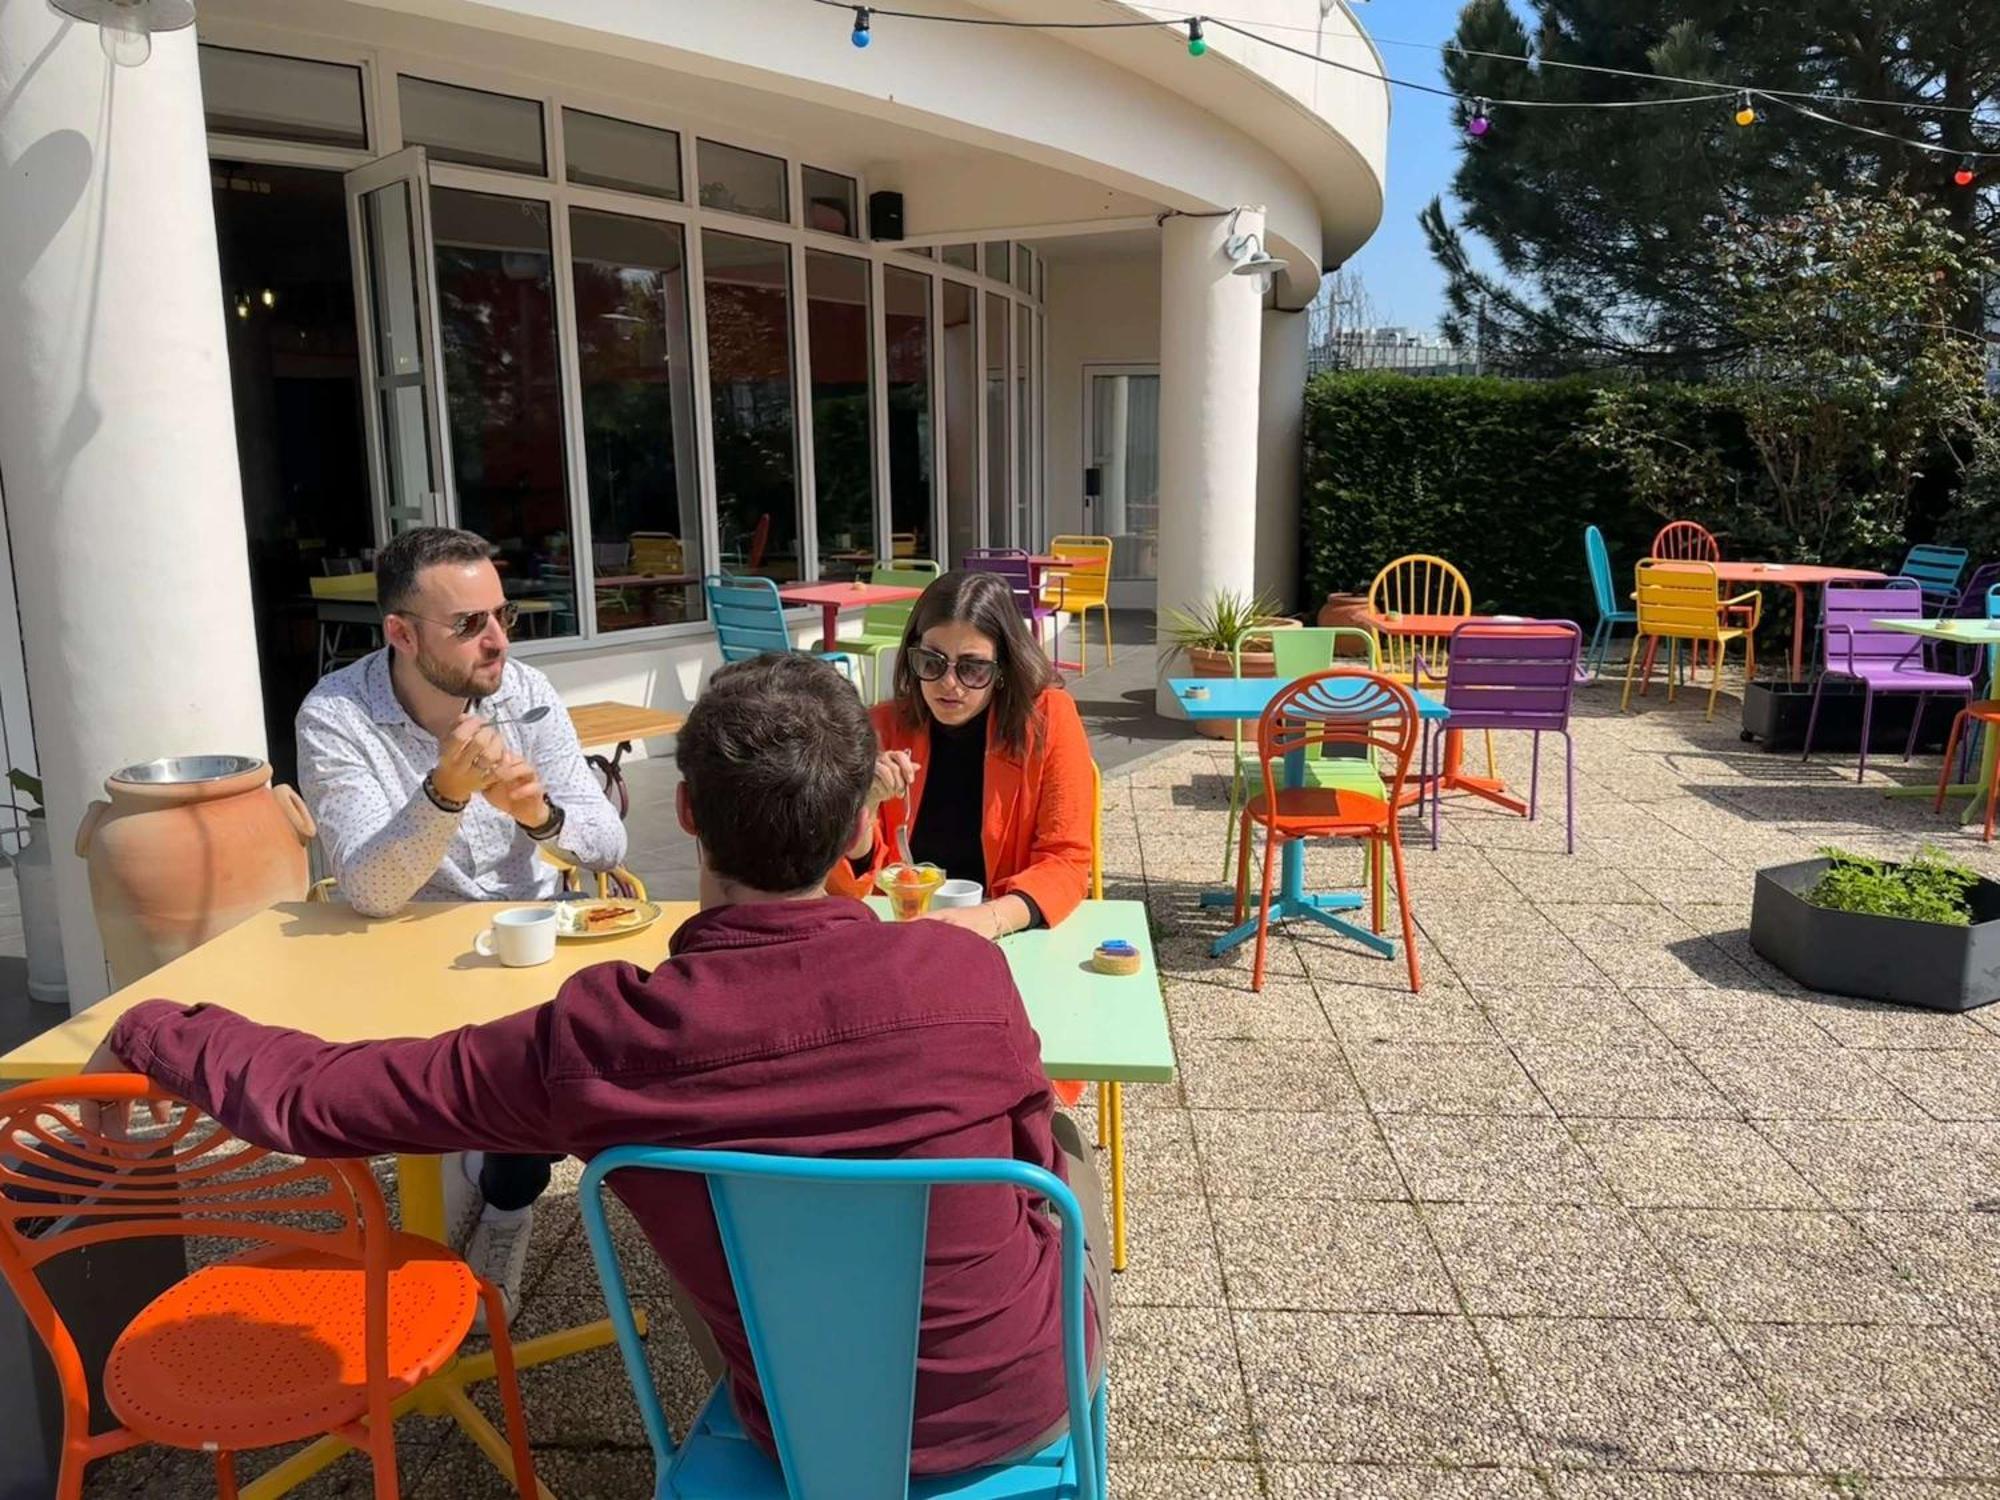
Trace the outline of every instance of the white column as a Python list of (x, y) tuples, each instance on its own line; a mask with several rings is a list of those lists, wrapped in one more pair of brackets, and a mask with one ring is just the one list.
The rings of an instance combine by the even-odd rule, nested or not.
[(82, 810), (114, 768), (153, 757), (204, 752), (266, 754), (204, 123), (193, 28), (155, 37), (152, 60), (133, 70), (112, 66), (92, 26), (67, 21), (36, 0), (0, 6), (0, 452), (40, 765), (45, 778), (72, 1007), (91, 1003), (108, 989), (84, 865), (70, 853)]
[[(1163, 637), (1172, 611), (1207, 601), (1219, 588), (1248, 593), (1254, 589), (1261, 343), (1262, 278), (1235, 275), (1224, 248), (1233, 221), (1228, 217), (1171, 217), (1163, 223), (1160, 352), (1160, 488), (1158, 591), (1159, 623)], [(1246, 210), (1235, 220), (1235, 233), (1262, 235), (1263, 212)], [(1157, 695), (1162, 712), (1169, 712), (1171, 695), (1163, 677)]]
[(1255, 574), (1258, 590), (1272, 595), (1286, 612), (1298, 605), (1298, 572), (1303, 520), (1301, 489), (1303, 446), (1304, 390), (1308, 360), (1307, 313), (1268, 308), (1262, 315), (1262, 346), (1255, 543)]

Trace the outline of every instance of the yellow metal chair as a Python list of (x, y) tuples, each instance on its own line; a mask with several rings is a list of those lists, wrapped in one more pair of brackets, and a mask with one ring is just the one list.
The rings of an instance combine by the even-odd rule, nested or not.
[(1108, 536), (1058, 535), (1049, 544), (1049, 555), (1075, 560), (1085, 565), (1062, 571), (1045, 584), (1042, 602), (1074, 615), (1079, 623), (1078, 662), (1087, 672), (1087, 613), (1094, 608), (1102, 613), (1106, 666), (1113, 664), (1112, 633), (1108, 596), (1114, 544)]
[[(1621, 714), (1628, 708), (1635, 673), (1643, 652), (1651, 678), (1652, 648), (1660, 639), (1670, 642), (1667, 682), (1668, 701), (1674, 700), (1680, 641), (1688, 641), (1693, 648), (1704, 643), (1712, 647), (1712, 678), (1706, 717), (1713, 719), (1726, 648), (1739, 638), (1744, 642), (1747, 676), (1754, 676), (1754, 632), (1761, 620), (1761, 595), (1756, 589), (1727, 599), (1720, 595), (1720, 582), (1712, 565), (1694, 561), (1663, 562), (1649, 558), (1636, 564), (1635, 576), (1638, 625), (1621, 698)], [(1725, 625), (1723, 611), (1748, 607), (1747, 626)]]
[[(1447, 560), (1431, 554), (1408, 554), (1391, 561), (1373, 578), (1368, 591), (1369, 612), (1379, 617), (1394, 615), (1466, 618), (1473, 614), (1472, 592), (1463, 573)], [(1378, 632), (1380, 673), (1417, 689), (1442, 687), (1446, 679), (1450, 634), (1424, 635)], [(1498, 775), (1492, 736), (1485, 733), (1488, 777)]]

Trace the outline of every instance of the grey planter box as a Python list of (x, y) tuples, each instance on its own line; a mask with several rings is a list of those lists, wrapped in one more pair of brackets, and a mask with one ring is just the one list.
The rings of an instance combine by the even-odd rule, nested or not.
[(1974, 920), (1963, 927), (1825, 909), (1808, 904), (1803, 897), (1832, 863), (1823, 858), (1763, 869), (1756, 875), (1750, 933), (1754, 950), (1798, 982), (1817, 991), (1946, 1011), (1965, 1011), (2000, 999), (2000, 884), (1981, 877), (1967, 894)]

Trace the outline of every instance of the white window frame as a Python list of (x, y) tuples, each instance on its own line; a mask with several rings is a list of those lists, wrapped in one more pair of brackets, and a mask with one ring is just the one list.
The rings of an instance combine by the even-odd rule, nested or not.
[[(865, 213), (871, 185), (862, 164), (814, 147), (809, 162), (795, 145), (660, 106), (657, 102), (563, 86), (514, 72), (225, 17), (204, 24), (203, 41), (222, 47), (359, 67), (368, 150), (210, 134), (209, 156), (251, 163), (347, 171), (403, 148), (397, 78), (404, 75), (530, 100), (541, 109), (548, 173), (542, 177), (444, 162), (430, 164), (431, 185), (540, 202), (549, 210), (569, 523), (576, 585), (576, 635), (515, 642), (522, 657), (556, 659), (712, 635), (708, 619), (609, 631), (597, 630), (573, 283), (570, 209), (581, 208), (677, 224), (683, 235), (687, 268), (694, 449), (704, 571), (719, 567), (719, 524), (701, 239), (707, 228), (787, 245), (792, 284), (792, 366), (801, 578), (818, 579), (818, 546), (805, 251), (815, 248), (869, 262), (873, 518), (877, 557), (891, 557), (884, 266), (898, 263), (929, 276), (933, 550), (946, 562), (949, 483), (942, 344), (944, 284), (949, 280), (1006, 301), (1011, 341), (1018, 303), (1029, 305), (1036, 338), (1030, 361), (1029, 411), (1016, 413), (1011, 364), (1007, 373), (1009, 422), (1031, 420), (1030, 475), (1014, 474), (1014, 484), (1028, 484), (1030, 528), (1040, 526), (1046, 436), (1044, 303), (1032, 287), (1011, 285), (1014, 235), (1005, 229), (986, 229), (976, 239), (982, 271), (969, 271), (944, 262), (939, 240), (930, 258), (909, 253), (916, 242), (872, 240)], [(565, 107), (677, 133), (680, 153), (682, 200), (571, 184), (566, 179)], [(780, 158), (786, 163), (789, 219), (784, 223), (701, 206), (697, 150), (702, 137)], [(855, 239), (805, 227), (802, 168), (807, 165), (854, 178), (861, 221)], [(985, 390), (986, 303), (976, 302), (974, 454), (979, 545), (987, 535), (990, 462)], [(983, 246), (990, 238), (1009, 242), (1009, 282), (983, 275)], [(458, 499), (448, 471), (443, 511), (453, 524), (459, 519)], [(1007, 470), (1020, 468), (1011, 430)], [(817, 613), (804, 609), (788, 613), (801, 622)], [(1012, 544), (1032, 547), (1039, 531)]]

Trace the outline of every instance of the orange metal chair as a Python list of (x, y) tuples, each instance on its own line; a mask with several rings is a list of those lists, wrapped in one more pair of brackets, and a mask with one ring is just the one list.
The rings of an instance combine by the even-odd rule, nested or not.
[[(88, 1464), (147, 1442), (214, 1454), (220, 1500), (235, 1500), (235, 1453), (332, 1434), (370, 1456), (377, 1500), (398, 1495), (393, 1415), (398, 1401), (449, 1362), (471, 1325), (476, 1301), (485, 1299), (517, 1487), (524, 1498), (538, 1494), (501, 1296), (453, 1253), (432, 1240), (391, 1230), (380, 1191), (363, 1161), (292, 1161), (244, 1143), (216, 1121), (131, 1074), (35, 1082), (0, 1094), (0, 1270), (57, 1368), (65, 1409), (64, 1449), (55, 1500), (80, 1500)], [(201, 1236), (243, 1241), (251, 1248), (193, 1273), (155, 1298), (120, 1334), (102, 1372), (105, 1400), (122, 1427), (92, 1436), (87, 1378), (72, 1337), (42, 1286), (37, 1269), (57, 1255), (94, 1244), (150, 1236)], [(169, 1122), (121, 1133), (106, 1120), (145, 1100), (170, 1106)], [(299, 1227), (301, 1214), (325, 1218), (327, 1228)]]
[[(1367, 842), (1372, 875), (1386, 856), (1393, 871), (1411, 990), (1420, 993), (1420, 970), (1397, 816), (1422, 727), (1411, 689), (1383, 673), (1338, 669), (1300, 678), (1270, 701), (1259, 721), (1256, 740), (1264, 790), (1251, 798), (1240, 817), (1236, 922), (1243, 923), (1247, 909), (1252, 827), (1265, 830), (1263, 885), (1253, 972), (1253, 989), (1262, 989), (1275, 873), (1281, 848), (1291, 838), (1352, 837)], [(1304, 777), (1282, 773), (1279, 765), (1294, 756), (1299, 764), (1336, 746), (1357, 748), (1377, 765), (1387, 797), (1369, 787), (1297, 785)], [(1369, 879), (1374, 932), (1384, 931), (1384, 881)], [(1363, 692), (1334, 694), (1323, 687), (1330, 679), (1366, 678)]]
[[(1944, 754), (1934, 812), (1942, 812), (1951, 779), (1951, 772), (1960, 739), (1969, 719), (1983, 725), (1988, 735), (2000, 733), (2000, 700), (1987, 699), (1971, 703), (1956, 715), (1951, 726)], [(1996, 822), (1996, 801), (2000, 801), (2000, 761), (1996, 761), (1986, 788), (1986, 809), (1983, 834), (1984, 842), (1992, 843)]]

